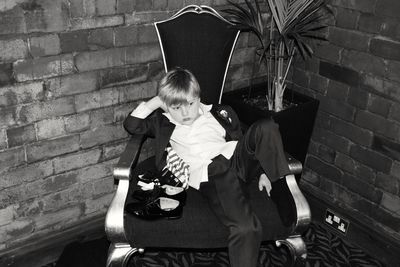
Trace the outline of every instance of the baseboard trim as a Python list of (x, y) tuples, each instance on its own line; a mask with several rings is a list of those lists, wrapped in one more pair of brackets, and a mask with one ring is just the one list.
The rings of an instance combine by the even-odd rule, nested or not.
[(338, 214), (351, 221), (348, 233), (344, 235), (339, 234), (341, 238), (359, 247), (375, 258), (381, 261), (387, 266), (400, 266), (400, 258), (397, 256), (400, 255), (400, 244), (396, 243), (392, 238), (381, 233), (370, 227), (365, 223), (361, 222), (352, 216), (351, 212), (345, 210), (330, 203), (325, 200), (315, 196), (304, 188), (303, 191), (311, 207), (312, 220), (326, 226), (325, 228), (333, 233), (338, 235), (338, 231), (329, 228), (324, 222), (325, 214), (327, 208), (338, 213)]
[(42, 236), (29, 241), (19, 246), (9, 248), (0, 252), (0, 266), (27, 267), (39, 267), (57, 260), (66, 245), (72, 242), (79, 241), (86, 241), (95, 239), (105, 235), (104, 227), (105, 213), (92, 218), (88, 219), (61, 231), (48, 234), (46, 236)]

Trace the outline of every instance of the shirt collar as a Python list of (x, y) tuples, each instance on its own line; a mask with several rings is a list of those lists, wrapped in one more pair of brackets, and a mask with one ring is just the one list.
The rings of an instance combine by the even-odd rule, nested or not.
[[(212, 104), (208, 105), (206, 105), (202, 103), (200, 103), (200, 105), (199, 110), (200, 116), (206, 115), (204, 116), (209, 116), (211, 114), (210, 111), (212, 108)], [(163, 115), (168, 118), (170, 122), (176, 125), (183, 125), (178, 122), (174, 120), (168, 112), (164, 112)], [(186, 126), (185, 124), (184, 126)]]

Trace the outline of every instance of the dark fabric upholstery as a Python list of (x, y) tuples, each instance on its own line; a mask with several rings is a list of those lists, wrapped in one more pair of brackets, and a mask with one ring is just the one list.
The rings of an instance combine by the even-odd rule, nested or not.
[[(144, 221), (126, 213), (125, 219), (126, 229), (127, 237), (130, 244), (134, 247), (152, 247), (191, 248), (219, 248), (227, 246), (227, 241), (228, 231), (218, 220), (209, 207), (207, 202), (197, 190), (189, 188), (187, 201), (182, 218), (175, 220), (168, 220), (164, 219), (155, 221)], [(268, 197), (265, 191), (259, 192), (256, 181), (250, 185), (250, 192), (251, 204), (257, 215), (261, 220), (263, 228), (263, 240), (272, 240), (281, 237), (287, 237), (290, 229), (283, 226), (276, 209), (275, 205)], [(134, 177), (146, 170), (154, 168), (154, 158), (150, 158), (139, 164), (135, 170)], [(128, 194), (128, 201), (131, 193)], [(131, 184), (135, 184), (134, 179)]]
[(165, 63), (168, 70), (177, 66), (189, 69), (196, 77), (202, 89), (201, 94), (202, 102), (207, 104), (218, 103), (226, 68), (229, 62), (229, 58), (238, 30), (233, 28), (230, 24), (212, 15), (205, 13), (200, 14), (192, 13), (187, 13), (172, 20), (155, 24), (158, 29), (165, 58)]

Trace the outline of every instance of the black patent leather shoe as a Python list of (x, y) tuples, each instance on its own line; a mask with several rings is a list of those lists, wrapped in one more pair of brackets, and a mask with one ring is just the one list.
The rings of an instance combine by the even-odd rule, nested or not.
[(272, 188), (270, 194), (271, 198), (277, 207), (277, 210), (284, 226), (288, 227), (292, 226), (295, 222), (297, 218), (296, 217), (296, 208), (293, 196), (290, 190), (286, 181), (286, 176), (272, 183)]
[(148, 202), (144, 205), (140, 205), (140, 203), (131, 203), (126, 205), (125, 210), (129, 213), (135, 216), (145, 220), (154, 220), (163, 218), (170, 219), (179, 219), (182, 215), (183, 209), (183, 205), (178, 201), (174, 199), (163, 197), (158, 197), (153, 200)]
[(157, 185), (156, 184), (152, 190), (145, 191), (141, 190), (137, 190), (133, 191), (132, 196), (132, 198), (136, 200), (136, 201), (144, 204), (155, 199), (159, 197), (163, 197), (173, 199), (178, 201), (183, 205), (187, 204), (186, 203), (186, 199), (187, 195), (185, 190), (181, 187), (174, 187), (167, 185), (161, 186)]

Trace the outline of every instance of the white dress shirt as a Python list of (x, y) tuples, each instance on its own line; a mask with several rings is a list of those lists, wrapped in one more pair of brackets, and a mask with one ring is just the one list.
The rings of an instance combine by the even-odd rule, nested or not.
[[(175, 151), (190, 167), (190, 171), (189, 186), (199, 190), (200, 183), (208, 181), (208, 166), (213, 158), (221, 154), (227, 159), (231, 158), (236, 147), (238, 141), (232, 141), (226, 142), (225, 137), (226, 131), (213, 116), (210, 111), (213, 105), (208, 105), (200, 104), (200, 116), (190, 125), (183, 125), (173, 119), (169, 113), (162, 113), (169, 119), (171, 123), (175, 124), (175, 128), (171, 136), (170, 141), (171, 146)], [(130, 115), (143, 119), (149, 115), (149, 110), (144, 104), (140, 104)]]

